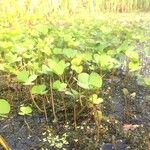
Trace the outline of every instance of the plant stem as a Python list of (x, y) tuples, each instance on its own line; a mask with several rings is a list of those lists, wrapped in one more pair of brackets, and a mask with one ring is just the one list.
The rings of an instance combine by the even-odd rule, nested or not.
[(95, 106), (93, 106), (94, 119), (96, 126), (96, 140), (98, 143), (100, 136), (100, 132), (99, 129), (100, 131), (99, 124), (100, 126), (100, 121), (98, 117), (98, 113)]
[(76, 131), (77, 128), (77, 123), (76, 118), (77, 120), (76, 109), (76, 100), (74, 99), (73, 112), (73, 114), (74, 118), (73, 116), (74, 120), (74, 125)]
[(36, 107), (40, 112), (44, 112), (44, 110), (43, 110), (39, 107), (35, 101), (30, 89), (29, 87), (29, 91), (30, 95), (32, 101)]
[(126, 56), (126, 72), (124, 80), (124, 86), (127, 86), (128, 82), (129, 74), (129, 60)]
[(52, 85), (52, 80), (50, 76), (50, 85), (51, 99), (52, 108), (53, 112), (54, 120), (57, 121), (57, 115), (56, 117), (55, 107), (53, 94)]
[(62, 101), (64, 110), (65, 116), (65, 121), (67, 124), (67, 114), (66, 103), (64, 97), (64, 93), (62, 93), (61, 96)]
[(29, 136), (31, 132), (32, 134), (32, 131), (24, 115), (24, 121), (27, 126), (28, 129), (30, 133), (29, 132)]
[(2, 136), (0, 134), (0, 147), (1, 145), (3, 149), (6, 150), (11, 150), (11, 149), (6, 142)]
[[(45, 100), (43, 100), (43, 105), (45, 116), (46, 121), (48, 124), (48, 118), (46, 108), (45, 104)], [(47, 96), (45, 95), (46, 100), (47, 100)]]
[[(113, 80), (114, 82), (114, 77), (116, 69), (114, 68), (113, 68), (111, 76), (111, 80), (110, 91), (109, 90), (110, 97), (112, 95), (112, 91), (114, 87), (114, 83)], [(113, 113), (114, 111), (114, 106), (112, 101), (112, 97), (111, 100), (111, 109)]]

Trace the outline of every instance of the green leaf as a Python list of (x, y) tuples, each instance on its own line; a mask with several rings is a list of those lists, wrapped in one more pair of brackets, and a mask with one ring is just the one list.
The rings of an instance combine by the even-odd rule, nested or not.
[(71, 89), (71, 91), (65, 91), (66, 96), (67, 95), (71, 95), (69, 96), (75, 97), (79, 96), (79, 93), (75, 90)]
[(139, 56), (138, 52), (129, 50), (128, 49), (125, 53), (128, 58), (129, 58), (133, 61), (139, 61)]
[(89, 82), (89, 86), (92, 88), (100, 88), (102, 85), (102, 78), (99, 76), (100, 75), (94, 72), (92, 72), (89, 77), (89, 81), (87, 82)]
[(90, 75), (86, 73), (82, 73), (78, 75), (78, 80), (77, 84), (81, 87), (85, 89), (96, 89), (101, 87), (102, 85), (102, 79), (97, 73), (93, 72), (90, 74)]
[(48, 26), (46, 25), (37, 25), (36, 30), (40, 33), (44, 35), (46, 35), (48, 32)]
[(10, 104), (6, 101), (8, 100), (2, 99), (0, 99), (0, 116), (2, 116), (2, 117), (9, 113), (10, 111)]
[(94, 93), (91, 97), (90, 95), (90, 99), (89, 99), (91, 103), (97, 105), (102, 103), (103, 101), (103, 99), (101, 98), (97, 98), (99, 97), (95, 94)]
[(99, 55), (100, 54), (95, 54), (94, 57), (95, 61), (97, 64), (98, 65), (99, 65), (101, 69), (106, 70), (113, 69), (111, 68), (115, 67), (119, 65), (119, 62), (118, 61), (107, 54), (103, 54)]
[(81, 73), (83, 70), (83, 66), (79, 66), (73, 65), (71, 67), (72, 70), (76, 71), (76, 73)]
[(53, 51), (54, 54), (62, 54), (62, 49), (60, 48), (54, 48)]
[(85, 73), (82, 73), (78, 75), (78, 80), (77, 84), (81, 87), (85, 89), (89, 89), (89, 74)]
[(77, 50), (70, 49), (68, 48), (67, 50), (67, 48), (63, 50), (63, 54), (69, 58), (74, 58), (77, 53)]
[(53, 89), (60, 91), (65, 91), (65, 90), (67, 86), (67, 84), (65, 83), (63, 83), (58, 80), (56, 80), (53, 84)]
[(18, 73), (17, 76), (17, 80), (20, 82), (26, 82), (28, 79), (29, 75), (29, 71), (22, 71)]
[(53, 68), (54, 72), (58, 75), (62, 75), (63, 74), (66, 67), (64, 60), (62, 60), (57, 63), (55, 68)]
[(20, 110), (18, 114), (21, 115), (28, 115), (32, 113), (32, 108), (29, 106), (22, 106), (21, 105)]
[(132, 72), (139, 70), (141, 66), (140, 65), (138, 62), (129, 62), (129, 70)]
[(31, 85), (35, 83), (32, 83), (32, 82), (37, 79), (37, 75), (33, 74), (34, 75), (29, 76), (28, 80), (23, 84), (26, 85)]
[(52, 71), (48, 66), (44, 65), (42, 65), (42, 71), (39, 73), (48, 74)]
[(33, 86), (31, 90), (32, 94), (38, 95), (42, 95), (46, 93), (47, 92), (46, 89), (46, 85), (42, 84), (43, 85), (37, 85)]
[(81, 64), (83, 59), (84, 59), (84, 55), (82, 54), (80, 54), (80, 55), (72, 59), (71, 63), (72, 65), (76, 65), (77, 66)]
[(49, 66), (53, 72), (59, 76), (63, 74), (65, 69), (68, 65), (67, 62), (66, 64), (64, 60), (59, 61), (59, 62), (56, 60), (54, 60), (50, 59), (48, 63)]

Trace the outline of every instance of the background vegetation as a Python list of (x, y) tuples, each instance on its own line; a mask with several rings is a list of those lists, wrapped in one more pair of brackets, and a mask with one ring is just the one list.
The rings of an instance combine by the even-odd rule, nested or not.
[(20, 0), (10, 0), (4, 1), (6, 0), (1, 0), (0, 3), (1, 3), (0, 7), (2, 15), (4, 13), (17, 13), (18, 15), (26, 13), (28, 13), (32, 14), (36, 12), (36, 13), (43, 14), (55, 12), (59, 13), (66, 12), (72, 13), (76, 13), (80, 11), (93, 12), (102, 12), (100, 11), (107, 12), (122, 12), (141, 11), (146, 11), (150, 10), (150, 0), (75, 0), (77, 1), (71, 0)]

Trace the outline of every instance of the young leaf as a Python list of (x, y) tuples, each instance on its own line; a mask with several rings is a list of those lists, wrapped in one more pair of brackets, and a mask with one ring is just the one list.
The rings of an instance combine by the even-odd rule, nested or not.
[(76, 73), (81, 73), (83, 70), (83, 66), (79, 66), (73, 65), (71, 67), (72, 70), (76, 71)]
[(10, 104), (6, 101), (8, 100), (2, 99), (0, 99), (0, 116), (4, 116), (10, 112)]
[(31, 90), (32, 94), (38, 95), (42, 95), (46, 93), (47, 92), (46, 89), (46, 85), (42, 84), (43, 85), (37, 85), (33, 86)]
[(66, 67), (64, 60), (62, 60), (57, 63), (55, 68), (53, 68), (54, 72), (58, 75), (62, 75), (63, 74)]
[(53, 89), (60, 91), (65, 91), (65, 90), (67, 86), (67, 84), (65, 83), (63, 83), (58, 80), (56, 80), (53, 84)]
[(129, 69), (132, 73), (133, 70), (133, 72), (136, 71), (140, 69), (140, 64), (137, 62), (129, 62)]
[(26, 82), (27, 81), (29, 76), (29, 72), (27, 71), (22, 71), (18, 73), (17, 76), (17, 80), (20, 82)]
[(127, 57), (131, 59), (133, 61), (139, 61), (139, 56), (138, 52), (130, 50), (127, 50), (125, 53)]
[(102, 103), (103, 101), (103, 99), (101, 98), (97, 98), (99, 97), (95, 94), (94, 93), (91, 97), (90, 95), (90, 99), (89, 99), (91, 103), (97, 105)]
[(100, 88), (102, 85), (102, 78), (99, 76), (100, 75), (94, 72), (92, 72), (89, 77), (89, 81), (87, 82), (89, 82), (89, 86), (92, 88)]
[(32, 108), (29, 106), (22, 106), (21, 105), (20, 110), (18, 114), (21, 115), (28, 115), (32, 113)]
[(89, 89), (89, 74), (85, 73), (82, 73), (78, 75), (78, 80), (77, 84), (81, 87), (85, 89)]
[(32, 83), (33, 81), (37, 79), (37, 75), (34, 74), (30, 76), (29, 77), (25, 83), (23, 84), (26, 85), (33, 85), (35, 83)]

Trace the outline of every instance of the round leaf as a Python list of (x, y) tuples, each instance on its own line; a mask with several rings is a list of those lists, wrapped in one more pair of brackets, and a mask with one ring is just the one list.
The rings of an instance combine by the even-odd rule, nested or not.
[(89, 81), (88, 83), (89, 79), (89, 75), (86, 73), (82, 73), (78, 75), (78, 80), (77, 84), (81, 87), (85, 89), (89, 89)]
[(102, 85), (102, 78), (99, 76), (100, 75), (94, 72), (92, 72), (89, 77), (89, 82), (90, 88), (100, 88)]
[(0, 115), (4, 115), (9, 113), (10, 111), (10, 105), (6, 100), (2, 99), (0, 99)]
[(19, 114), (22, 115), (28, 115), (28, 114), (32, 113), (32, 108), (29, 106), (22, 106), (21, 105)]
[(37, 94), (41, 95), (45, 94), (47, 92), (46, 89), (46, 85), (42, 84), (43, 85), (39, 85), (33, 86), (31, 90), (32, 94), (39, 95)]

